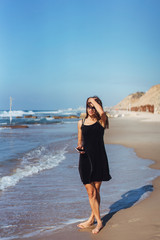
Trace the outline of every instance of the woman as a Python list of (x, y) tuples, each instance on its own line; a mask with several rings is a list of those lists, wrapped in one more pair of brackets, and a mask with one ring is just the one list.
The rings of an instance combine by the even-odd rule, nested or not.
[(90, 227), (93, 223), (96, 218), (97, 223), (96, 227), (91, 232), (95, 234), (99, 232), (103, 228), (102, 222), (100, 216), (100, 188), (102, 181), (109, 181), (111, 178), (109, 171), (107, 155), (106, 154), (103, 140), (104, 130), (108, 125), (108, 119), (103, 109), (101, 100), (97, 97), (91, 97), (87, 99), (86, 106), (86, 115), (85, 119), (78, 122), (78, 144), (77, 148), (80, 152), (79, 167), (79, 171), (81, 179), (87, 191), (92, 212), (88, 220), (79, 224), (78, 227), (81, 228), (85, 228)]

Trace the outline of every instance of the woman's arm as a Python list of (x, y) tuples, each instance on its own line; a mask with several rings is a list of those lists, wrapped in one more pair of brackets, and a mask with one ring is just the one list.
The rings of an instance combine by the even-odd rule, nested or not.
[(81, 128), (82, 124), (82, 120), (81, 120), (79, 121), (78, 122), (78, 142), (77, 147), (81, 148), (83, 146), (82, 135), (82, 129)]
[(84, 151), (81, 151), (78, 153), (83, 154), (85, 153), (83, 145), (82, 132), (81, 125), (82, 127), (82, 120), (78, 121), (78, 140), (77, 149), (79, 150), (80, 149)]
[(101, 125), (105, 128), (106, 127), (106, 123), (107, 119), (106, 114), (101, 106), (96, 102), (94, 98), (89, 98), (88, 103), (91, 103), (96, 109), (99, 114), (101, 119), (100, 120)]

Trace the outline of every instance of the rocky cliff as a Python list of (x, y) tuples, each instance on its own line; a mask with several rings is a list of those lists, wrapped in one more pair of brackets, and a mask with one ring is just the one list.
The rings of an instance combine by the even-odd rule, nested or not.
[(114, 105), (114, 109), (118, 109), (129, 110), (133, 107), (138, 107), (148, 105), (154, 105), (154, 111), (156, 112), (160, 112), (160, 84), (153, 86), (145, 93), (143, 92), (139, 92), (131, 94), (125, 98), (115, 106)]

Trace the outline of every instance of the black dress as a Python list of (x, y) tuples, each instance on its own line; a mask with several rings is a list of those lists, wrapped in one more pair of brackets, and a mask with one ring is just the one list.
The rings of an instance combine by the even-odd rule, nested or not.
[(82, 132), (83, 144), (85, 152), (84, 154), (80, 154), (79, 163), (79, 171), (81, 179), (84, 185), (93, 182), (105, 181), (109, 181), (111, 178), (109, 171), (108, 161), (107, 156), (104, 145), (103, 137), (104, 133), (104, 129), (101, 124), (97, 121), (97, 122), (91, 125), (84, 125), (84, 123), (82, 123), (82, 128), (81, 126)]

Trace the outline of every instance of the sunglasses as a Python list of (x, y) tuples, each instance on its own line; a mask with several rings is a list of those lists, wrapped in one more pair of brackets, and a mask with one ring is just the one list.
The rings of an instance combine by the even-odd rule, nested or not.
[(87, 108), (94, 110), (96, 110), (94, 106), (88, 105), (87, 104)]

